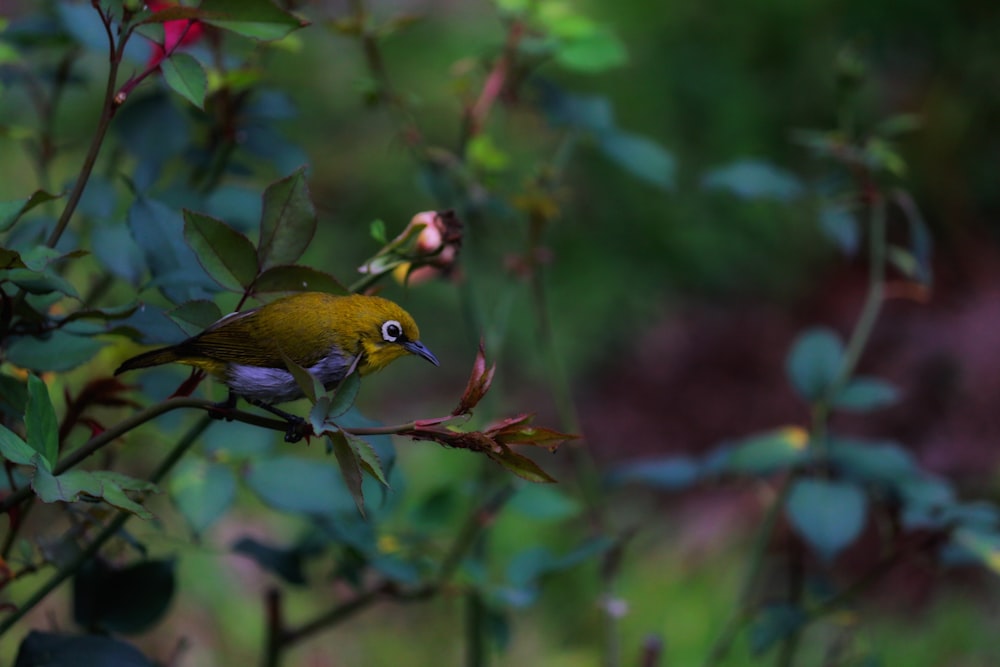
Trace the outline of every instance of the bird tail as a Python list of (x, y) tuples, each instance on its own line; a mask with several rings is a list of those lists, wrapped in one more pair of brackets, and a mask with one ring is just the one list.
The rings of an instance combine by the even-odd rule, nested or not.
[(127, 360), (120, 365), (114, 374), (117, 375), (127, 371), (141, 368), (145, 368), (169, 363), (181, 361), (182, 357), (176, 346), (149, 351), (138, 355)]

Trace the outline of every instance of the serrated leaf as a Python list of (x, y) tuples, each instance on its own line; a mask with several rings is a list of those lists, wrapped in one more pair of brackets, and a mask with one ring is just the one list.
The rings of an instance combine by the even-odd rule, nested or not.
[(871, 412), (897, 403), (899, 399), (899, 391), (895, 386), (879, 378), (865, 377), (855, 377), (839, 392), (834, 401), (834, 407), (847, 411), (860, 412)]
[(228, 510), (235, 498), (236, 490), (236, 480), (231, 468), (225, 465), (197, 458), (190, 457), (181, 461), (171, 476), (168, 488), (174, 503), (195, 533), (200, 534), (208, 528)]
[[(322, 396), (324, 389), (318, 378), (283, 353), (282, 352), (281, 356), (286, 368), (304, 394), (315, 406), (318, 402), (319, 397)], [(314, 424), (314, 430), (317, 435), (322, 431), (316, 428)]]
[(528, 481), (539, 483), (555, 483), (557, 480), (544, 471), (540, 466), (530, 459), (513, 451), (508, 447), (500, 445), (496, 448), (486, 450), (486, 454), (492, 459), (511, 472)]
[(821, 558), (830, 562), (845, 548), (851, 544), (859, 537), (867, 519), (868, 502), (867, 497), (861, 489), (850, 482), (806, 478), (795, 481), (786, 501), (785, 510), (794, 529)]
[(1, 424), (0, 427), (0, 454), (7, 460), (13, 463), (21, 465), (35, 465), (36, 457), (44, 465), (46, 462), (39, 457), (37, 452), (15, 433)]
[(306, 266), (290, 265), (270, 267), (259, 275), (253, 286), (253, 293), (318, 291), (338, 295), (346, 295), (350, 292), (335, 278), (329, 274)]
[(264, 191), (258, 252), (259, 263), (262, 269), (268, 269), (279, 265), (292, 264), (300, 258), (312, 239), (316, 228), (316, 214), (310, 196), (306, 180), (305, 166), (271, 185)]
[(205, 71), (201, 64), (190, 54), (175, 52), (168, 58), (160, 62), (160, 67), (167, 85), (198, 108), (203, 110), (208, 83), (208, 79)]
[(327, 418), (334, 419), (348, 412), (355, 402), (360, 389), (360, 373), (355, 371), (346, 376), (338, 385), (333, 396), (327, 412)]
[(258, 273), (257, 255), (252, 243), (242, 234), (220, 221), (205, 215), (184, 210), (184, 236), (208, 274), (222, 286), (235, 291), (243, 291), (253, 283)]
[(379, 456), (370, 443), (362, 437), (344, 432), (345, 435), (351, 445), (354, 449), (361, 467), (385, 487), (388, 488), (389, 484)]
[(48, 470), (52, 469), (56, 463), (58, 455), (58, 438), (59, 426), (46, 384), (33, 373), (28, 379), (28, 399), (25, 415), (25, 426), (27, 443), (42, 456)]
[(332, 444), (333, 452), (338, 462), (342, 478), (356, 505), (361, 515), (365, 515), (364, 501), (362, 487), (362, 475), (358, 456), (342, 430), (328, 431), (326, 434)]
[(843, 362), (844, 349), (840, 338), (833, 330), (826, 328), (813, 328), (802, 333), (795, 341), (786, 360), (786, 372), (792, 385), (803, 399), (809, 402), (813, 402), (823, 398), (837, 377)]
[(206, 23), (244, 36), (263, 41), (273, 41), (283, 38), (293, 31), (306, 26), (308, 22), (300, 19), (280, 9), (268, 0), (203, 0), (200, 6)]

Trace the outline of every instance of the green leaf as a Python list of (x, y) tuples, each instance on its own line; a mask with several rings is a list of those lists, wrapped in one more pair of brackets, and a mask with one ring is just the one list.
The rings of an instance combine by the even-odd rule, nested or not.
[(149, 560), (118, 568), (96, 558), (88, 560), (75, 576), (73, 584), (73, 612), (76, 623), (85, 628), (127, 634), (136, 634), (144, 631), (156, 624), (165, 614), (173, 598), (176, 586), (176, 563), (172, 560)]
[(602, 133), (599, 138), (599, 145), (604, 154), (621, 167), (637, 177), (663, 190), (673, 189), (676, 169), (675, 160), (671, 154), (654, 141), (646, 137), (622, 131), (615, 130)]
[(850, 207), (842, 204), (831, 204), (822, 207), (819, 214), (820, 229), (826, 237), (832, 241), (848, 256), (854, 256), (857, 252), (860, 241), (860, 226), (856, 217)]
[[(907, 191), (898, 190), (893, 193), (893, 198), (903, 212), (909, 228), (909, 254), (913, 259), (915, 266), (907, 273), (923, 284), (928, 286), (932, 281), (933, 275), (931, 265), (931, 260), (933, 241), (928, 227), (919, 208), (913, 198)], [(892, 246), (890, 250), (890, 260), (892, 257)]]
[(52, 194), (42, 190), (37, 190), (26, 199), (0, 202), (0, 232), (4, 232), (8, 230), (26, 213), (39, 205), (62, 197), (62, 194)]
[(0, 272), (0, 280), (8, 280), (31, 294), (48, 294), (56, 292), (79, 300), (79, 293), (67, 280), (50, 269), (36, 270), (25, 268), (15, 268)]
[(199, 261), (211, 277), (224, 287), (236, 291), (242, 291), (250, 286), (257, 276), (258, 268), (256, 251), (247, 237), (220, 221), (205, 215), (185, 210), (184, 215), (185, 222), (184, 235), (188, 243), (194, 251)]
[[(30, 446), (15, 433), (1, 424), (0, 426), (0, 454), (7, 460), (13, 463), (21, 465), (35, 465), (36, 458), (41, 459), (35, 449)], [(43, 464), (48, 462), (42, 460)]]
[(41, 665), (56, 667), (148, 667), (155, 667), (154, 663), (133, 646), (125, 642), (108, 637), (95, 635), (72, 635), (43, 632), (32, 630), (20, 644), (15, 667), (30, 667)]
[(911, 454), (896, 443), (831, 438), (828, 447), (828, 460), (842, 475), (860, 482), (877, 484), (894, 488), (906, 480), (921, 475), (919, 467)]
[(52, 469), (56, 464), (58, 456), (58, 437), (59, 425), (49, 395), (47, 387), (41, 379), (33, 374), (28, 377), (28, 399), (25, 416), (25, 426), (27, 443), (42, 456), (48, 470)]
[(636, 461), (619, 466), (613, 470), (609, 477), (609, 481), (614, 484), (640, 483), (651, 487), (668, 491), (675, 491), (690, 487), (699, 480), (701, 472), (698, 462), (688, 457), (678, 456)]
[(364, 501), (362, 487), (362, 476), (359, 459), (357, 454), (344, 433), (339, 430), (327, 430), (326, 435), (332, 444), (332, 450), (338, 462), (342, 478), (356, 505), (361, 515), (365, 515)]
[[(305, 396), (314, 404), (314, 409), (310, 411), (315, 413), (315, 407), (318, 406), (318, 398), (322, 395), (325, 390), (318, 378), (287, 356), (283, 354), (281, 356), (286, 368), (292, 376)], [(322, 432), (322, 428), (317, 428), (314, 424), (314, 432), (318, 435)]]
[(850, 482), (806, 478), (795, 481), (786, 501), (786, 512), (794, 529), (813, 549), (823, 559), (830, 562), (846, 547), (853, 543), (859, 536), (866, 522), (868, 506), (867, 497), (859, 487)]
[(551, 486), (533, 485), (525, 485), (520, 488), (507, 505), (508, 509), (518, 512), (528, 518), (539, 521), (562, 521), (579, 515), (583, 508), (580, 502)]
[(486, 454), (492, 459), (511, 472), (528, 481), (539, 483), (553, 483), (557, 481), (547, 473), (531, 459), (515, 452), (505, 445), (500, 445), (495, 449), (486, 450)]
[(725, 456), (721, 466), (723, 471), (732, 473), (765, 475), (794, 466), (805, 461), (810, 457), (808, 432), (799, 427), (786, 427), (748, 437), (734, 444)]
[(777, 643), (789, 637), (800, 629), (807, 622), (808, 617), (804, 610), (797, 605), (783, 603), (765, 605), (759, 610), (749, 628), (749, 635), (751, 651), (755, 657), (759, 657)]
[(580, 37), (563, 41), (557, 46), (555, 54), (555, 61), (565, 68), (586, 73), (596, 73), (624, 65), (628, 59), (627, 52), (623, 44), (614, 34), (602, 29), (595, 29)]
[(334, 419), (344, 414), (351, 409), (355, 402), (360, 389), (360, 373), (355, 371), (346, 376), (337, 386), (328, 409), (327, 418)]
[(789, 172), (763, 161), (747, 159), (737, 161), (725, 166), (714, 169), (705, 175), (702, 180), (702, 187), (711, 190), (724, 190), (743, 199), (776, 199), (780, 201), (789, 201), (802, 195), (804, 189), (799, 179)]
[(319, 516), (328, 516), (346, 512), (355, 513), (356, 506), (352, 496), (345, 486), (338, 469), (330, 463), (313, 459), (285, 456), (253, 462), (246, 470), (246, 483), (262, 501), (274, 508), (284, 511)]
[(174, 322), (189, 335), (194, 335), (204, 330), (222, 318), (221, 311), (214, 301), (204, 300), (193, 300), (182, 304), (166, 313)]
[(298, 260), (311, 241), (315, 232), (317, 219), (307, 186), (305, 166), (271, 185), (264, 191), (258, 254), (261, 269), (267, 269), (280, 265), (291, 264)]
[(200, 109), (204, 109), (204, 102), (208, 84), (208, 78), (202, 65), (192, 56), (185, 53), (175, 52), (168, 58), (161, 61), (160, 66), (166, 83), (176, 92)]
[(825, 328), (813, 328), (802, 333), (795, 341), (786, 360), (786, 372), (793, 386), (802, 398), (809, 402), (814, 402), (823, 398), (837, 377), (843, 362), (844, 349), (840, 338), (833, 330)]
[(90, 360), (106, 344), (93, 338), (73, 335), (60, 330), (54, 332), (44, 340), (28, 337), (19, 338), (10, 343), (5, 360), (19, 367), (39, 372), (48, 371), (65, 371), (70, 370)]
[(952, 539), (959, 545), (968, 551), (981, 562), (983, 566), (991, 570), (995, 573), (1000, 574), (1000, 535), (993, 531), (978, 530), (966, 527), (956, 529)]
[(282, 265), (268, 268), (258, 277), (253, 286), (253, 293), (318, 291), (338, 295), (345, 295), (350, 292), (335, 278), (329, 274), (306, 266), (288, 265)]
[(362, 437), (344, 432), (344, 434), (354, 450), (361, 467), (365, 471), (385, 487), (389, 489), (389, 484), (379, 456), (370, 443)]
[[(47, 469), (37, 468), (31, 482), (32, 489), (43, 502), (75, 502), (82, 497), (88, 499), (103, 499), (109, 504), (117, 508), (131, 513), (142, 519), (152, 519), (154, 515), (126, 495), (120, 483), (124, 476), (104, 471), (91, 472), (80, 470), (73, 470), (54, 477)], [(136, 486), (149, 484), (136, 480)]]
[(375, 219), (370, 224), (369, 232), (372, 239), (381, 245), (384, 245), (388, 242), (386, 226), (384, 221), (380, 219)]
[(468, 143), (466, 149), (466, 155), (470, 164), (486, 172), (500, 172), (507, 168), (510, 162), (510, 156), (496, 145), (492, 138), (488, 134), (482, 133), (472, 138)]
[(306, 26), (308, 22), (300, 19), (280, 9), (268, 0), (203, 0), (199, 8), (206, 17), (204, 21), (209, 24), (244, 36), (263, 41), (271, 41), (281, 39), (293, 31)]
[(230, 467), (202, 459), (190, 457), (181, 461), (172, 474), (169, 485), (169, 491), (174, 503), (196, 535), (202, 533), (227, 511), (235, 498), (236, 490), (236, 479)]
[(855, 377), (839, 393), (834, 402), (834, 407), (847, 411), (858, 412), (871, 412), (897, 403), (899, 399), (899, 391), (891, 384), (878, 378), (862, 377)]

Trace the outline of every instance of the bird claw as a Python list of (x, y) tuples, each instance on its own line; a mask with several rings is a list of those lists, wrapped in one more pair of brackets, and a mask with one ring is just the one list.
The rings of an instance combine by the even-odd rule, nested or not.
[(284, 440), (289, 443), (295, 443), (300, 441), (304, 438), (309, 438), (313, 433), (311, 425), (305, 420), (301, 418), (288, 419), (288, 425), (285, 434)]

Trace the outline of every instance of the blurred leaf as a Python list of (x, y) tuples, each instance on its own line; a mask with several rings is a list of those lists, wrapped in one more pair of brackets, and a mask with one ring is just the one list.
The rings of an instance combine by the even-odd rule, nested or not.
[[(123, 148), (138, 160), (136, 167), (129, 175), (134, 190), (140, 193), (147, 191), (156, 180), (168, 160), (183, 153), (189, 146), (194, 134), (190, 118), (177, 109), (170, 95), (162, 92), (132, 97), (116, 115), (112, 128), (119, 136)], [(141, 249), (147, 250), (133, 227), (133, 235)], [(175, 238), (179, 236), (180, 226), (178, 221), (177, 234), (166, 236), (173, 245)], [(176, 213), (167, 209), (173, 218), (180, 218)], [(130, 211), (130, 226), (134, 226)]]
[(305, 27), (308, 23), (280, 9), (268, 0), (203, 0), (199, 8), (208, 18), (204, 19), (206, 23), (261, 41), (271, 41), (280, 39), (297, 29)]
[(867, 166), (876, 171), (883, 171), (898, 178), (905, 176), (907, 169), (906, 163), (896, 148), (883, 138), (871, 137), (863, 148), (863, 153)]
[(41, 270), (34, 270), (26, 268), (14, 268), (0, 272), (0, 281), (10, 281), (22, 289), (32, 294), (48, 294), (56, 292), (79, 300), (79, 293), (67, 280), (49, 268)]
[(194, 300), (183, 303), (167, 313), (170, 318), (189, 335), (194, 335), (206, 329), (223, 317), (221, 311), (214, 301), (204, 300)]
[(278, 576), (285, 581), (292, 584), (303, 585), (307, 583), (304, 571), (304, 557), (310, 552), (299, 547), (289, 548), (280, 548), (263, 543), (252, 537), (241, 537), (232, 547), (232, 551), (249, 557), (258, 564), (261, 568)]
[(93, 338), (74, 335), (58, 330), (53, 332), (44, 340), (28, 337), (16, 338), (7, 349), (6, 360), (15, 366), (40, 372), (49, 371), (68, 371), (90, 360), (106, 344)]
[(700, 466), (698, 462), (688, 457), (679, 456), (636, 461), (616, 467), (609, 476), (609, 481), (614, 484), (621, 484), (634, 482), (650, 486), (654, 488), (669, 491), (674, 491), (688, 488), (697, 482), (700, 477)]
[(794, 466), (807, 460), (810, 456), (808, 432), (799, 427), (787, 427), (754, 435), (737, 442), (729, 448), (721, 465), (724, 472), (765, 475)]
[(234, 230), (223, 222), (195, 212), (184, 210), (184, 237), (195, 252), (199, 261), (211, 277), (224, 287), (236, 291), (242, 291), (250, 286), (257, 276), (258, 268), (256, 251), (247, 237)]
[(176, 506), (196, 534), (201, 534), (227, 511), (235, 498), (236, 490), (236, 480), (231, 467), (199, 458), (189, 457), (181, 461), (170, 476), (169, 491)]
[(627, 52), (622, 42), (611, 32), (598, 28), (576, 38), (560, 41), (555, 50), (555, 61), (560, 65), (571, 70), (587, 73), (596, 73), (624, 65), (628, 59)]
[(907, 529), (927, 528), (936, 529), (946, 527), (948, 522), (948, 510), (956, 504), (955, 490), (947, 480), (925, 473), (919, 476), (913, 476), (894, 481), (903, 504), (902, 523)]
[(668, 190), (674, 187), (676, 167), (674, 157), (656, 142), (646, 137), (616, 130), (600, 133), (598, 144), (605, 155), (621, 167), (640, 179), (664, 190)]
[(840, 371), (843, 361), (843, 345), (840, 338), (833, 330), (821, 327), (806, 330), (795, 341), (786, 360), (786, 371), (791, 383), (802, 398), (811, 403), (823, 398)]
[(36, 459), (38, 452), (30, 446), (15, 433), (0, 423), (0, 454), (7, 460), (13, 463), (21, 465), (35, 465), (36, 460), (46, 463), (45, 459)]
[(254, 283), (253, 288), (254, 293), (316, 291), (339, 295), (348, 295), (348, 290), (335, 278), (331, 275), (306, 266), (288, 265), (270, 267), (262, 272)]
[(899, 401), (899, 391), (891, 384), (878, 378), (868, 377), (855, 377), (841, 390), (835, 399), (833, 404), (835, 408), (855, 412), (869, 412), (893, 405)]
[(488, 134), (480, 133), (472, 138), (466, 145), (466, 157), (471, 165), (487, 172), (496, 172), (503, 171), (510, 163), (510, 156), (499, 147)]
[(567, 126), (599, 135), (604, 132), (615, 132), (616, 128), (611, 102), (606, 97), (575, 95), (567, 93), (553, 84), (547, 82), (535, 83), (539, 87), (543, 106), (551, 122), (556, 125)]
[(952, 539), (957, 544), (967, 550), (985, 567), (1000, 575), (1000, 532), (979, 530), (963, 527), (955, 531)]
[(369, 232), (373, 240), (380, 245), (385, 245), (388, 241), (386, 226), (384, 221), (380, 219), (375, 219), (370, 223)]
[(891, 116), (880, 122), (876, 127), (874, 133), (882, 137), (891, 138), (904, 134), (910, 133), (920, 129), (922, 125), (922, 121), (920, 115), (903, 113)]
[(813, 549), (823, 559), (830, 562), (845, 548), (857, 539), (866, 523), (868, 507), (867, 498), (861, 489), (851, 482), (804, 478), (795, 481), (786, 501), (786, 512), (795, 530)]
[(185, 53), (176, 52), (159, 63), (165, 81), (169, 87), (186, 99), (199, 109), (203, 109), (207, 86), (207, 76), (203, 67), (194, 57)]
[(163, 308), (145, 302), (130, 316), (120, 322), (110, 332), (127, 337), (147, 345), (158, 344), (175, 344), (187, 339), (189, 335), (173, 321)]
[(146, 267), (140, 250), (133, 238), (127, 226), (123, 224), (95, 225), (91, 231), (91, 244), (95, 255), (102, 265), (114, 275), (134, 285), (138, 285), (144, 273)]
[[(915, 264), (909, 271), (903, 270), (906, 274), (916, 279), (923, 284), (928, 285), (932, 282), (932, 270), (931, 263), (933, 242), (929, 229), (916, 203), (910, 194), (903, 190), (895, 190), (892, 195), (893, 199), (904, 213), (909, 229), (910, 249), (909, 253)], [(892, 257), (893, 247), (890, 247), (890, 260)]]
[(307, 187), (305, 166), (288, 176), (270, 185), (264, 192), (258, 251), (260, 269), (267, 269), (280, 265), (291, 264), (299, 259), (312, 240), (316, 227), (316, 213)]
[(507, 505), (508, 508), (534, 520), (543, 521), (562, 521), (578, 515), (582, 510), (582, 506), (578, 501), (564, 493), (550, 486), (532, 485), (525, 485), (519, 489)]
[(8, 231), (24, 214), (39, 205), (62, 197), (62, 194), (52, 194), (42, 190), (37, 190), (25, 199), (0, 202), (0, 232)]
[(893, 487), (907, 479), (922, 474), (918, 465), (910, 453), (894, 442), (886, 442), (851, 440), (835, 437), (830, 439), (828, 450), (828, 458), (831, 464), (845, 476), (860, 482), (873, 483)]
[(850, 207), (842, 204), (829, 204), (822, 207), (819, 214), (820, 228), (824, 235), (838, 246), (842, 252), (848, 256), (854, 256), (857, 252), (860, 241), (860, 227), (856, 217)]
[(284, 456), (252, 462), (246, 469), (245, 478), (247, 484), (262, 501), (278, 510), (309, 515), (326, 516), (347, 512), (354, 513), (356, 506), (352, 496), (345, 486), (337, 467), (323, 461), (289, 456)]
[(73, 584), (73, 607), (74, 619), (78, 625), (91, 630), (129, 634), (137, 634), (153, 626), (163, 617), (172, 600), (175, 590), (176, 566), (174, 560), (148, 560), (121, 568), (113, 567), (98, 558), (87, 561), (76, 574)]
[(155, 667), (154, 663), (145, 657), (138, 649), (127, 643), (112, 638), (94, 635), (75, 636), (31, 630), (20, 645), (14, 667), (122, 667)]
[(215, 218), (224, 220), (230, 226), (238, 231), (247, 234), (258, 231), (262, 208), (262, 198), (259, 190), (244, 186), (232, 184), (221, 186), (212, 191), (201, 205), (202, 212)]
[(354, 449), (348, 441), (346, 435), (339, 430), (327, 430), (326, 434), (332, 444), (333, 452), (337, 460), (343, 480), (361, 515), (365, 515), (364, 499), (362, 488), (362, 475), (359, 458)]
[[(109, 39), (99, 16), (90, 3), (79, 3), (63, 1), (56, 3), (56, 15), (65, 31), (76, 41), (87, 49), (107, 56), (109, 45)], [(148, 52), (145, 45), (133, 40), (127, 44), (125, 50), (125, 57), (134, 62), (144, 62)]]
[(808, 616), (803, 609), (793, 604), (780, 603), (765, 605), (758, 611), (749, 627), (749, 635), (751, 652), (755, 657), (759, 657), (777, 643), (783, 641), (799, 630), (808, 620)]
[[(181, 214), (158, 201), (139, 196), (129, 209), (127, 217), (129, 226), (136, 243), (142, 251), (153, 277), (161, 280), (159, 287), (165, 296), (176, 304), (208, 297), (208, 278), (193, 250), (184, 240), (184, 222)], [(185, 281), (177, 280), (183, 276)]]
[(804, 189), (799, 179), (789, 172), (763, 161), (747, 159), (734, 162), (708, 172), (702, 179), (702, 187), (711, 190), (725, 190), (741, 198), (748, 199), (772, 198), (782, 201), (789, 201), (802, 195)]
[(59, 441), (59, 427), (46, 384), (32, 373), (28, 378), (28, 397), (25, 416), (25, 426), (27, 443), (42, 456), (48, 470), (52, 469), (57, 462)]

